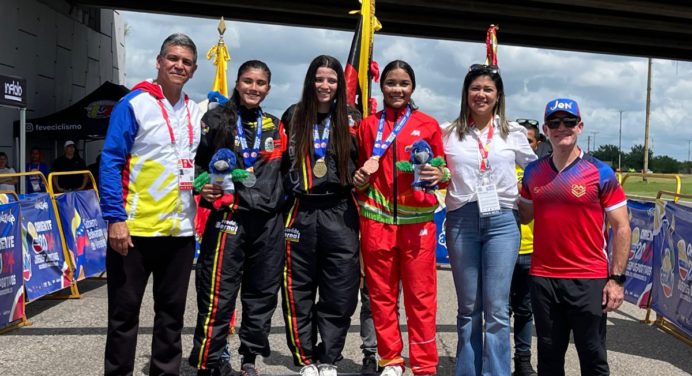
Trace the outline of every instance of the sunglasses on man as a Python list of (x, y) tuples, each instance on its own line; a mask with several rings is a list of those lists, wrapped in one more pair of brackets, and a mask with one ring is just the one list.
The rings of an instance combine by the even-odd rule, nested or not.
[(516, 122), (521, 125), (524, 126), (529, 125), (534, 127), (538, 127), (539, 123), (539, 121), (538, 120), (530, 119), (516, 119)]
[(546, 124), (549, 129), (557, 129), (560, 125), (560, 123), (562, 123), (568, 128), (573, 128), (579, 124), (580, 123), (580, 119), (575, 117), (566, 117), (558, 118), (560, 117), (556, 118), (555, 118), (547, 120)]
[(499, 67), (496, 65), (476, 64), (474, 64), (469, 67), (469, 72), (477, 72), (491, 74), (495, 74), (495, 75), (499, 74)]

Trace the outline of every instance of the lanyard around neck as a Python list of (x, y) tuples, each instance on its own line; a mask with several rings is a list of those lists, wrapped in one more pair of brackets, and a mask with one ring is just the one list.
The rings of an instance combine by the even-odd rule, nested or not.
[(313, 124), (313, 135), (314, 147), (316, 159), (321, 159), (325, 157), (329, 139), (330, 135), (330, 128), (331, 118), (327, 117), (324, 129), (321, 136), (318, 131), (318, 124)]
[(237, 136), (239, 139), (242, 149), (243, 160), (246, 168), (251, 168), (259, 155), (260, 144), (262, 135), (262, 111), (258, 109), (257, 128), (252, 150), (248, 148), (247, 140), (245, 136), (245, 131), (242, 125), (242, 117), (239, 109), (236, 115), (237, 117)]
[(390, 134), (384, 142), (382, 142), (386, 115), (386, 109), (382, 111), (378, 125), (378, 129), (373, 149), (373, 157), (380, 158), (386, 151), (403, 128), (407, 122), (411, 114), (411, 106), (407, 106), (406, 111), (399, 121), (394, 126)]
[[(172, 144), (176, 146), (176, 139), (175, 134), (171, 125), (169, 116), (162, 99), (157, 100), (158, 103), (165, 121), (168, 129), (170, 139)], [(190, 111), (188, 106), (189, 98), (185, 95), (185, 104), (187, 119), (187, 126), (189, 146), (193, 146), (193, 127), (192, 127)]]
[[(484, 172), (490, 169), (489, 160), (489, 153), (491, 142), (493, 137), (494, 129), (494, 125), (491, 123), (489, 126), (487, 139), (485, 144), (482, 143), (481, 139), (479, 134), (475, 137), (478, 144), (479, 152), (481, 157), (480, 166), (480, 171)], [(475, 121), (470, 124), (471, 127), (476, 128)]]

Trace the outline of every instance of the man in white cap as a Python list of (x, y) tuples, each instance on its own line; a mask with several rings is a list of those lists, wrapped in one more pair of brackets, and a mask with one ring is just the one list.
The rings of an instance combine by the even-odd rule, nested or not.
[[(74, 142), (69, 140), (64, 143), (64, 154), (55, 160), (52, 167), (52, 172), (77, 171), (82, 170), (86, 170), (86, 165), (84, 160), (79, 155), (76, 150), (76, 146)], [(81, 190), (86, 187), (88, 180), (87, 175), (69, 175), (56, 177), (54, 192), (59, 193), (77, 190)]]
[[(577, 145), (577, 139), (584, 127), (577, 102), (566, 98), (556, 98), (546, 105), (543, 129), (553, 145), (553, 153), (526, 166), (522, 183), (519, 207), (522, 223), (527, 223), (534, 217), (534, 248), (530, 273), (532, 277), (530, 291), (538, 345), (538, 375), (564, 376), (564, 359), (572, 331), (579, 358), (582, 375), (609, 375), (606, 346), (606, 313), (615, 310), (622, 304), (624, 296), (625, 269), (631, 242), (631, 236), (626, 197), (611, 167), (583, 152)], [(612, 246), (612, 259), (609, 264), (604, 233), (606, 219), (613, 229)]]

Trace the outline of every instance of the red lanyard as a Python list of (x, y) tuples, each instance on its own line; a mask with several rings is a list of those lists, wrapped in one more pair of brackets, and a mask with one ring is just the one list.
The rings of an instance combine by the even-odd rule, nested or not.
[[(489, 125), (487, 140), (484, 146), (482, 142), (479, 134), (476, 140), (477, 140), (480, 154), (481, 155), (480, 168), (481, 172), (486, 172), (489, 168), (489, 163), (488, 159), (491, 141), (493, 136), (494, 128), (493, 124)], [(475, 123), (471, 123), (470, 126), (475, 127)]]
[[(175, 145), (176, 143), (175, 135), (172, 127), (170, 121), (167, 110), (166, 110), (162, 99), (160, 99), (156, 102), (158, 102), (168, 129), (169, 134), (171, 141), (171, 143)], [(193, 129), (191, 121), (191, 117), (188, 105), (189, 100), (187, 96), (185, 96), (185, 107), (187, 112), (187, 116), (188, 124), (187, 123), (189, 144), (191, 147), (193, 143)]]

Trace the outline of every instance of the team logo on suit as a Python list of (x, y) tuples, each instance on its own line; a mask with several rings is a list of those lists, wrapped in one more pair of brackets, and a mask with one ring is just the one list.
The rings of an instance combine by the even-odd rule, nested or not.
[(576, 184), (574, 184), (571, 189), (572, 194), (576, 197), (578, 198), (583, 196), (586, 192), (586, 189), (584, 185)]

